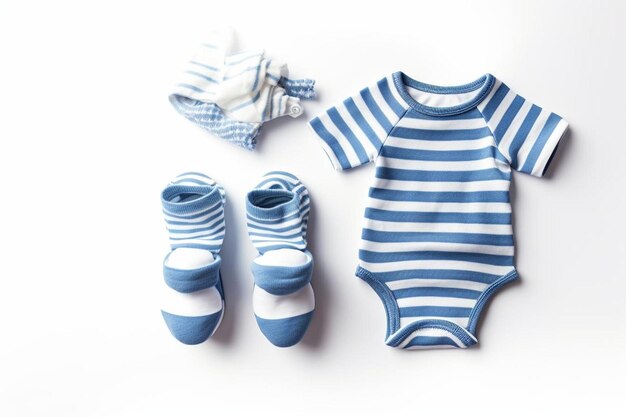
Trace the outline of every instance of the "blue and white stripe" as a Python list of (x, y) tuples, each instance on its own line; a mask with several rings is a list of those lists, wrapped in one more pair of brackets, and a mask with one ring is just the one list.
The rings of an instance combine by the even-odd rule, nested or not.
[(297, 117), (303, 114), (299, 99), (309, 99), (315, 96), (314, 81), (309, 79), (293, 80), (289, 79), (287, 65), (266, 57), (263, 51), (232, 52), (232, 32), (215, 31), (208, 43), (202, 44), (195, 56), (188, 63), (170, 97), (170, 101), (175, 108), (188, 119), (214, 134), (247, 149), (254, 149), (256, 136), (262, 123), (284, 115)]
[(373, 86), (362, 90), (356, 95), (345, 100), (341, 105), (331, 108), (324, 114), (311, 120), (309, 124), (318, 135), (323, 139), (322, 145), (335, 169), (339, 170), (352, 168), (374, 160), (378, 154), (383, 142), (395, 123), (406, 112), (406, 108), (401, 105), (401, 97), (393, 87), (393, 81), (390, 76), (381, 80)]
[(225, 194), (223, 188), (212, 179), (202, 174), (194, 172), (178, 175), (162, 193), (163, 210), (172, 249), (183, 247), (205, 249), (215, 253), (219, 252), (223, 243), (225, 232), (224, 206)]
[(314, 292), (310, 283), (313, 269), (313, 256), (306, 248), (306, 237), (310, 207), (310, 200), (308, 191), (298, 178), (288, 172), (274, 171), (265, 175), (254, 189), (248, 193), (246, 202), (248, 222), (248, 230), (251, 241), (260, 254), (252, 263), (252, 272), (255, 283), (253, 293), (253, 306), (258, 326), (266, 338), (274, 345), (280, 347), (287, 347), (298, 343), (304, 335), (312, 318), (315, 306)]
[(215, 135), (244, 148), (251, 150), (256, 147), (256, 138), (263, 122), (285, 115), (297, 117), (303, 114), (299, 99), (309, 99), (315, 96), (315, 81), (309, 79), (293, 80), (289, 79), (287, 65), (267, 58), (262, 51), (233, 52), (232, 31), (216, 31), (211, 34), (209, 42), (202, 44), (195, 56), (188, 63), (170, 97), (170, 101), (176, 110), (192, 122)]
[(456, 87), (439, 87), (418, 82), (399, 72), (380, 81), (310, 122), (336, 169), (348, 169), (376, 159), (375, 180), (369, 191), (359, 253), (358, 276), (368, 282), (381, 298), (386, 308), (388, 324), (386, 343), (391, 346), (410, 349), (441, 347), (467, 347), (476, 343), (475, 328), (482, 307), (494, 291), (517, 277), (514, 266), (514, 249), (509, 192), (512, 168), (540, 177), (568, 123), (556, 115), (545, 111), (511, 92), (503, 83), (488, 74), (472, 83)]
[(208, 176), (195, 172), (188, 172), (178, 176), (162, 191), (161, 199), (172, 250), (165, 258), (163, 264), (164, 284), (162, 300), (162, 314), (167, 326), (174, 337), (185, 344), (198, 344), (208, 339), (220, 325), (224, 312), (224, 296), (221, 277), (221, 258), (219, 254), (224, 239), (224, 210), (225, 194), (223, 188)]
[(261, 255), (269, 250), (290, 249), (304, 250), (306, 246), (306, 235), (310, 206), (310, 200), (308, 190), (296, 177), (289, 173), (280, 171), (273, 171), (265, 175), (255, 189), (247, 195), (247, 223), (250, 239)]
[(292, 80), (288, 78), (288, 69), (287, 65), (266, 57), (262, 51), (231, 53), (227, 49), (221, 48), (208, 49), (205, 45), (188, 64), (172, 94), (194, 99), (198, 101), (217, 104), (231, 120), (245, 122), (256, 123), (270, 120), (288, 114), (296, 117), (300, 113), (291, 111), (294, 106), (299, 106), (299, 99), (310, 99), (315, 97), (314, 87), (315, 81), (308, 79)]
[(554, 150), (567, 127), (567, 122), (555, 113), (546, 110), (528, 101), (512, 91), (503, 83), (497, 80), (489, 95), (478, 107), (498, 144), (498, 149), (511, 165), (516, 170), (540, 177), (544, 174)]

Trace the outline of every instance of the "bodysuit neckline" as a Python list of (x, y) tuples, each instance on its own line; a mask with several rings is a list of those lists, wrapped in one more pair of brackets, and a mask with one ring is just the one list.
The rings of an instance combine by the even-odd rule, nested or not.
[[(475, 107), (485, 99), (495, 84), (495, 77), (489, 73), (487, 73), (476, 80), (469, 83), (455, 86), (441, 86), (420, 82), (408, 76), (403, 71), (398, 71), (392, 74), (395, 87), (400, 95), (406, 102), (411, 107), (417, 111), (432, 116), (445, 116), (463, 113)], [(430, 106), (420, 103), (411, 96), (407, 90), (407, 86), (426, 92), (441, 94), (459, 94), (477, 91), (477, 94), (472, 99), (458, 105), (447, 107), (436, 107)]]

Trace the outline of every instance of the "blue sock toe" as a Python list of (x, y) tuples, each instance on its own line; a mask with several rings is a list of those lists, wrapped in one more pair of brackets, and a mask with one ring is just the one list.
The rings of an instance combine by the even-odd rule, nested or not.
[(274, 345), (278, 347), (289, 347), (298, 343), (303, 337), (311, 321), (313, 315), (313, 311), (302, 315), (281, 319), (265, 319), (255, 316), (260, 329), (267, 339)]
[(161, 311), (167, 326), (174, 337), (181, 342), (188, 345), (194, 345), (199, 344), (205, 341), (213, 334), (221, 319), (222, 311), (205, 316), (191, 317), (181, 316)]

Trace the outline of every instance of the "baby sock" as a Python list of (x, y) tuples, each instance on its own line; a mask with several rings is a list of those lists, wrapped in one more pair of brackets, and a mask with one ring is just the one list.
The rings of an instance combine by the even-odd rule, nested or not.
[(312, 275), (313, 263), (313, 256), (306, 248), (306, 234), (310, 205), (308, 191), (296, 176), (285, 172), (270, 172), (264, 176), (256, 188), (248, 193), (246, 202), (247, 210), (247, 222), (250, 239), (260, 254), (252, 263), (252, 272), (254, 279), (253, 306), (257, 322), (261, 331), (270, 342), (279, 347), (286, 347), (294, 345), (300, 341), (307, 329), (312, 317), (315, 305), (314, 294), (310, 283)]
[(172, 250), (165, 258), (163, 268), (165, 283), (162, 314), (167, 326), (174, 337), (183, 343), (192, 345), (204, 342), (214, 333), (222, 320), (224, 309), (224, 298), (220, 270), (221, 260), (219, 253), (223, 242), (225, 226), (224, 213), (225, 194), (222, 187), (216, 184), (214, 180), (202, 174), (190, 172), (179, 175), (162, 191), (161, 199)]

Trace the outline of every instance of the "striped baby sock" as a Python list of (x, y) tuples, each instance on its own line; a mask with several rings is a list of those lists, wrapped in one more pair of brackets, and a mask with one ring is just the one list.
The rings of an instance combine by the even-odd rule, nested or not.
[(254, 279), (253, 306), (257, 322), (261, 331), (270, 342), (279, 347), (288, 347), (294, 345), (300, 341), (307, 329), (312, 317), (315, 305), (314, 294), (310, 282), (312, 276), (313, 262), (312, 254), (306, 248), (306, 234), (310, 205), (308, 191), (298, 178), (286, 172), (270, 172), (263, 177), (257, 187), (248, 193), (246, 202), (248, 231), (252, 242), (260, 254), (252, 263), (252, 272)]
[(190, 172), (179, 175), (162, 191), (161, 199), (172, 250), (165, 258), (163, 268), (165, 283), (162, 314), (167, 326), (174, 337), (183, 343), (191, 345), (202, 343), (212, 335), (220, 324), (224, 310), (224, 298), (220, 270), (221, 260), (219, 253), (223, 242), (225, 226), (224, 213), (225, 194), (222, 187), (216, 184), (214, 180), (202, 174)]

